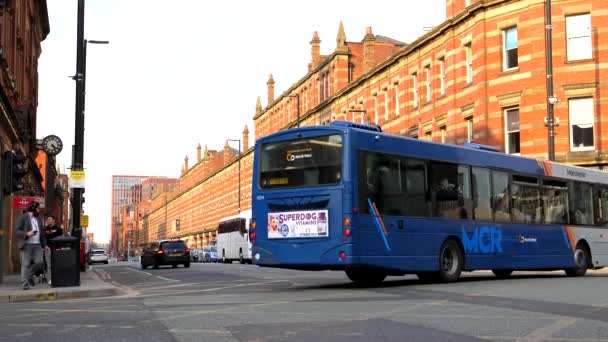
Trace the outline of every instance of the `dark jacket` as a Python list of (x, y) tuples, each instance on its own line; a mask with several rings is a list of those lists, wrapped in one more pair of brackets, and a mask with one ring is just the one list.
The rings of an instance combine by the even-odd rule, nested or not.
[[(32, 225), (29, 213), (24, 213), (17, 221), (15, 232), (15, 236), (17, 241), (17, 245), (18, 249), (23, 249), (25, 243), (28, 238), (25, 233), (32, 231)], [(45, 235), (43, 232), (44, 226), (40, 218), (36, 217), (40, 231), (38, 234), (40, 234), (40, 244), (43, 248), (47, 246)]]
[(44, 231), (45, 235), (46, 243), (50, 245), (53, 238), (63, 235), (63, 231), (61, 227), (54, 225), (52, 226), (45, 226)]

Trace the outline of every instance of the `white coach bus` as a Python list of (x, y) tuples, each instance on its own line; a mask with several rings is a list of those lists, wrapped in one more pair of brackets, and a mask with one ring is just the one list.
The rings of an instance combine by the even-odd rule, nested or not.
[(251, 216), (251, 210), (246, 210), (237, 215), (232, 216), (221, 219), (218, 226), (217, 243), (217, 247), (218, 259), (225, 263), (230, 263), (234, 261), (238, 261), (242, 264), (246, 262), (251, 262), (251, 244), (248, 232)]

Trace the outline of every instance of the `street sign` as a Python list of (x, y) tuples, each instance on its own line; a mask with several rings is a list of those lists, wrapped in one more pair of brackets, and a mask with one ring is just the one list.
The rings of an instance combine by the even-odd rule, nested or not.
[(84, 227), (88, 227), (89, 219), (88, 215), (81, 215), (80, 220), (80, 226), (84, 228)]
[(37, 201), (42, 209), (46, 206), (45, 205), (44, 197), (21, 197), (17, 196), (13, 198), (13, 209), (16, 210), (26, 210), (31, 202), (33, 201)]
[(85, 188), (85, 171), (79, 170), (72, 170), (70, 173), (70, 188)]

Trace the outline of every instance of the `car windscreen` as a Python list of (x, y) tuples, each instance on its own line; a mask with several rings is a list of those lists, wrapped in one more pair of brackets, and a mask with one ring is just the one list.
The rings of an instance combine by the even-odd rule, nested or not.
[(105, 254), (105, 251), (101, 250), (93, 250), (91, 253), (91, 254), (96, 255), (101, 255)]
[(217, 247), (211, 247), (210, 250), (212, 252), (217, 252)]
[(186, 247), (184, 242), (180, 241), (176, 241), (178, 242), (166, 242), (162, 243), (161, 248), (164, 249), (183, 249)]
[(261, 188), (285, 188), (337, 184), (341, 179), (342, 149), (343, 143), (340, 134), (295, 139), (286, 141), (266, 143), (262, 145), (259, 166), (260, 173), (259, 180)]

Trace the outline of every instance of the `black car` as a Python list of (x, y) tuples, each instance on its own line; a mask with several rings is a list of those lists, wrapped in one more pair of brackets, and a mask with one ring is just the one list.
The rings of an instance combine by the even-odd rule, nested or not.
[(156, 268), (163, 265), (171, 265), (176, 268), (179, 264), (183, 264), (185, 268), (190, 268), (190, 251), (183, 240), (162, 240), (160, 241), (151, 243), (144, 246), (141, 255), (141, 268), (145, 269), (149, 266)]

